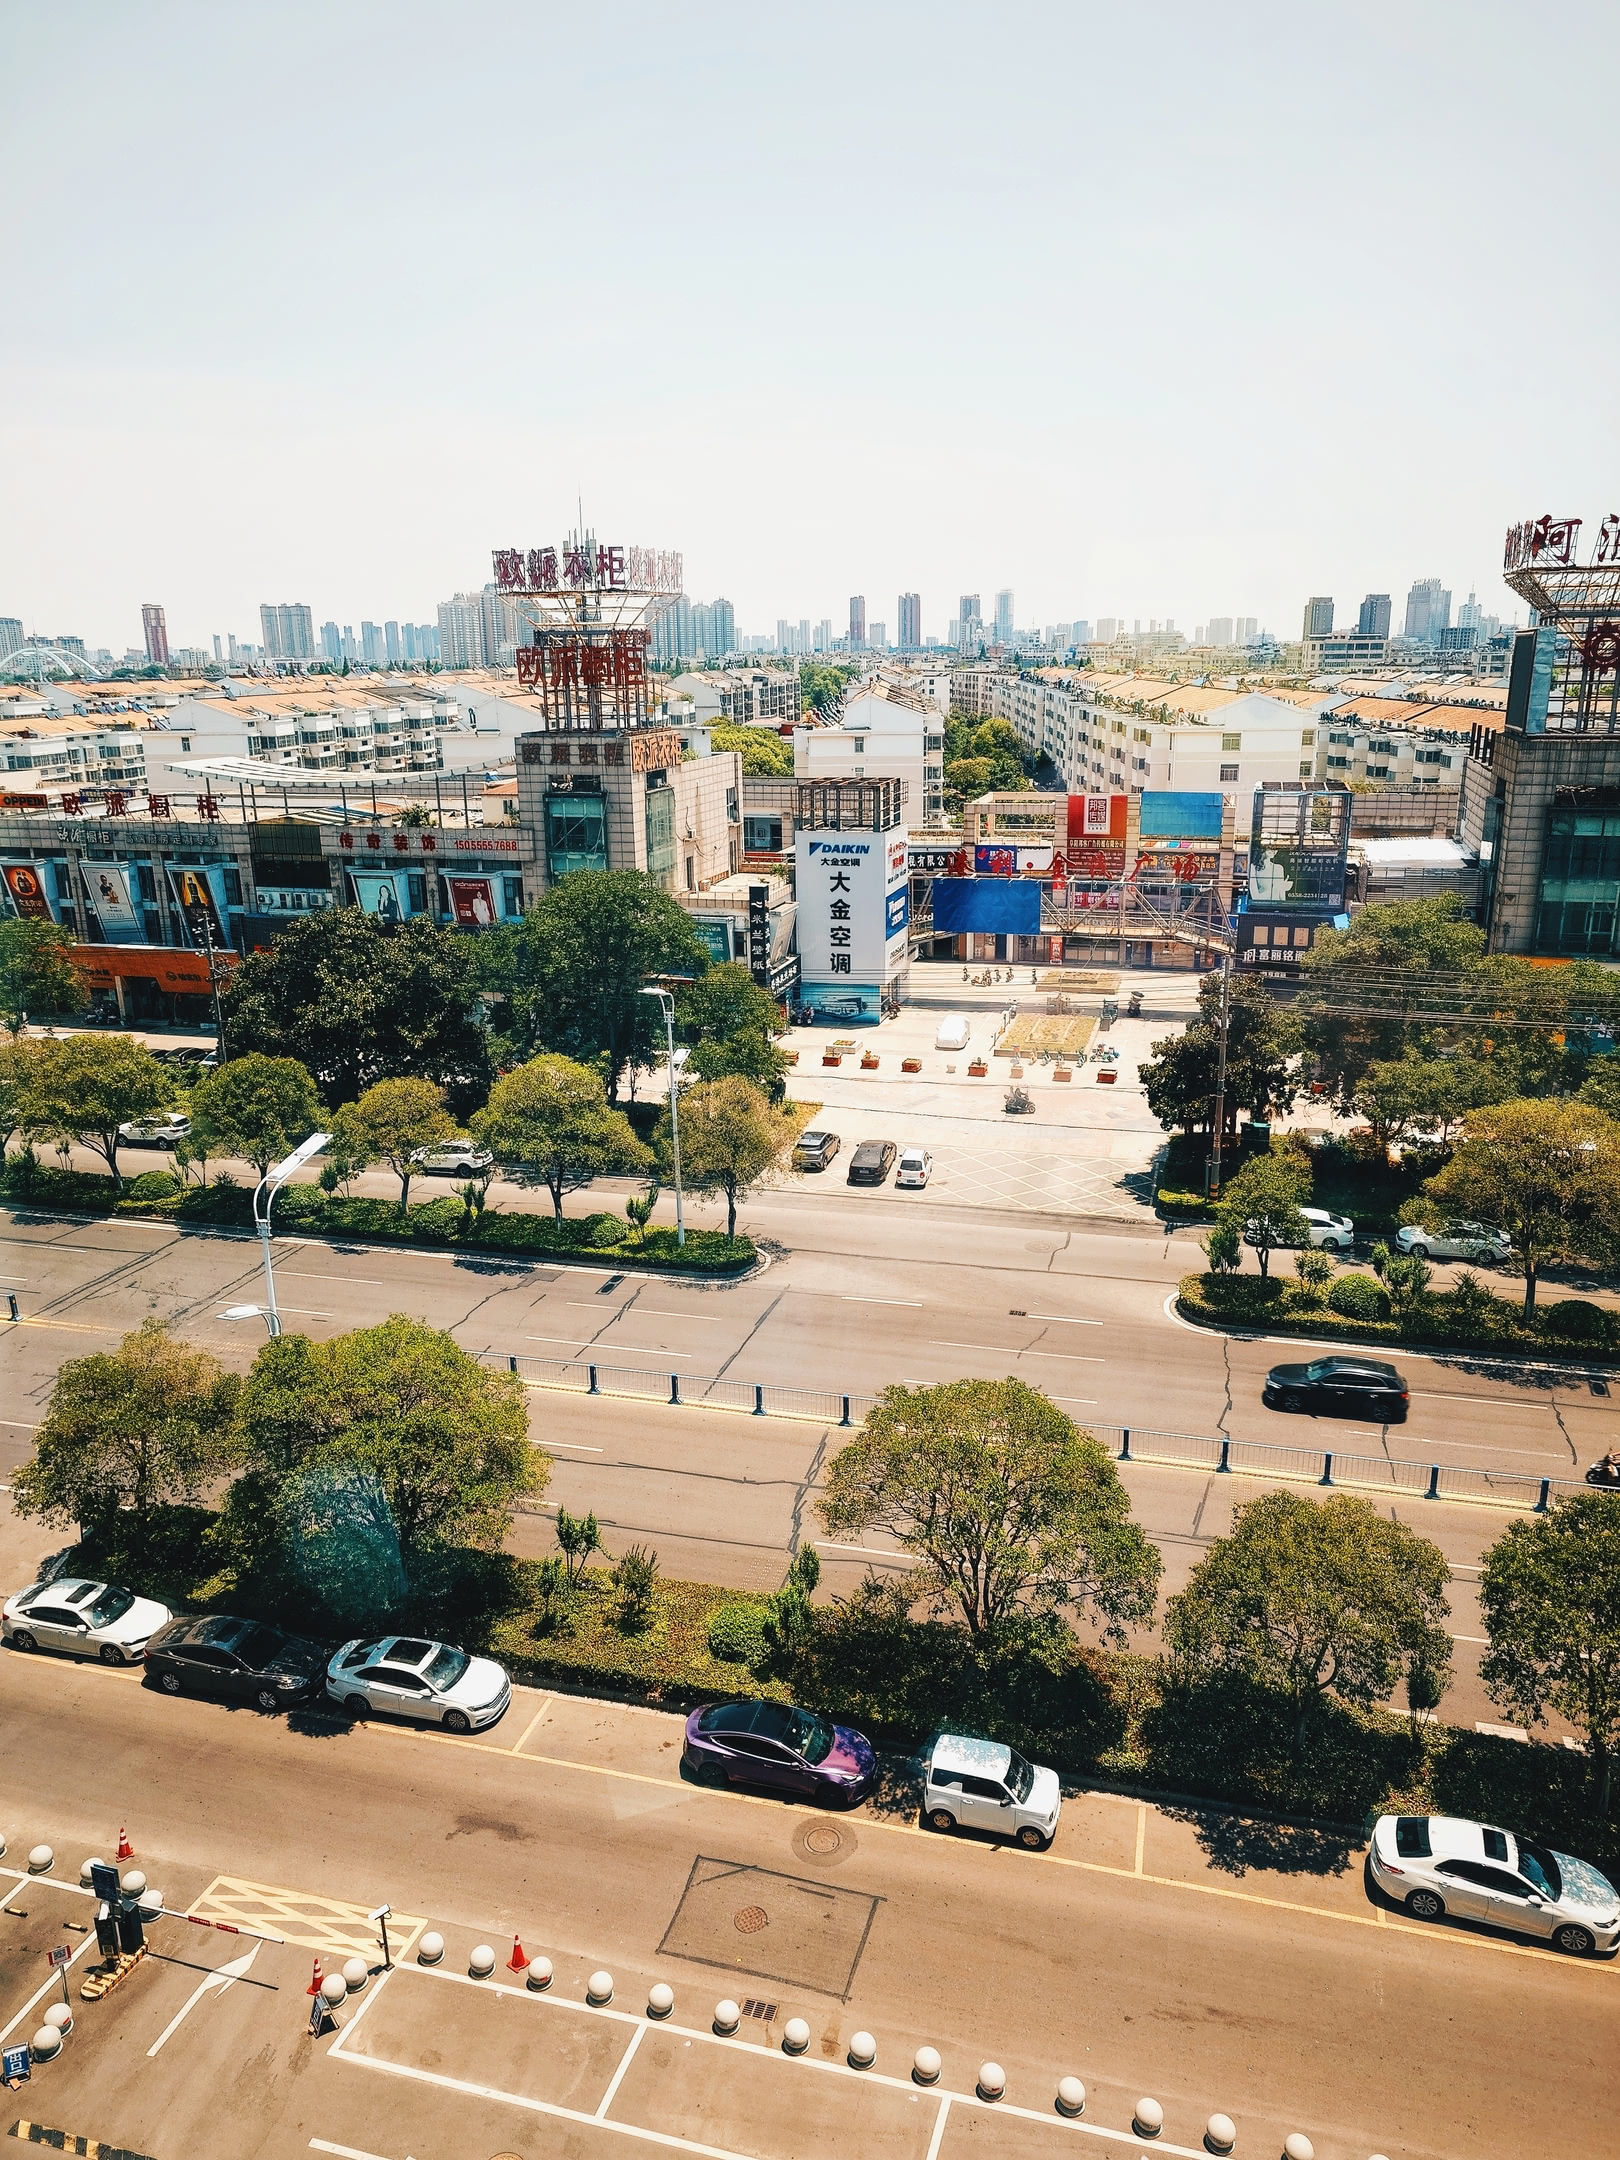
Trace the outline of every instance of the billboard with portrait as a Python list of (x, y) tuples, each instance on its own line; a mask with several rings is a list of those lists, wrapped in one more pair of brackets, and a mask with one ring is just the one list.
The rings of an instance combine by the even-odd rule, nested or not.
[(350, 875), (358, 904), (364, 912), (385, 924), (398, 924), (409, 916), (408, 891), (402, 873), (351, 871)]
[(53, 920), (53, 911), (47, 899), (42, 874), (34, 864), (5, 864), (2, 870), (10, 904), (18, 916), (32, 919)]
[(497, 919), (491, 878), (451, 875), (446, 878), (454, 922), (459, 927), (487, 928), (492, 926)]
[(206, 948), (210, 943), (215, 950), (227, 949), (229, 941), (226, 931), (227, 905), (223, 870), (217, 867), (198, 867), (169, 865), (168, 873), (175, 900), (190, 942), (194, 947)]
[(121, 865), (93, 863), (83, 864), (83, 878), (87, 897), (105, 936), (111, 943), (144, 942), (144, 923), (130, 886), (130, 872)]

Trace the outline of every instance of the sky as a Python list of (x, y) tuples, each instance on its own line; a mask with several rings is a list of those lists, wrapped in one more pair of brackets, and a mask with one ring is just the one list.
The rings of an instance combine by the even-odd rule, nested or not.
[(602, 539), (683, 549), (690, 594), (732, 599), (743, 631), (847, 615), (853, 592), (895, 636), (900, 591), (921, 593), (925, 634), (943, 637), (960, 593), (1013, 587), (1019, 626), (1110, 615), (1195, 625), (1231, 613), (1296, 636), (1306, 595), (1333, 594), (1341, 625), (1364, 594), (1432, 575), (1504, 615), (1517, 604), (1498, 577), (1504, 528), (1542, 510), (1598, 521), (1620, 498), (1613, 102), (1620, 34), (1614, 0), (1399, 0), (1313, 5), (913, 0), (585, 5), (282, 0), (257, 10), (204, 0), (14, 0), (0, 15), (7, 112), (0, 401), (0, 614), (119, 651), (140, 641), (140, 603), (163, 602), (173, 644), (257, 635), (260, 601), (307, 600), (320, 620), (433, 620), (437, 601), (489, 578), (491, 549), (556, 540), (584, 513)]

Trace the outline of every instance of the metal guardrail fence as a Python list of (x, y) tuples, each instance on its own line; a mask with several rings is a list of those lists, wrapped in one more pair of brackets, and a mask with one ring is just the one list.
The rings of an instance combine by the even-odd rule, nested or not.
[[(1399, 1498), (1462, 1501), (1527, 1512), (1544, 1512), (1555, 1496), (1589, 1489), (1580, 1481), (1319, 1448), (1308, 1448), (1146, 1428), (1090, 1424), (1086, 1429), (1111, 1446), (1116, 1459), (1375, 1492)], [(876, 1397), (604, 1364), (515, 1354), (504, 1358), (507, 1368), (531, 1386), (588, 1395), (726, 1410), (757, 1416), (788, 1417), (850, 1429), (862, 1423)]]

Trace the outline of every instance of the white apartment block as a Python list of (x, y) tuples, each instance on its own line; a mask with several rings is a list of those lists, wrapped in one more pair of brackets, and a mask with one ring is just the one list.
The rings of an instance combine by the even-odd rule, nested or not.
[(700, 726), (762, 724), (781, 727), (799, 720), (803, 695), (797, 671), (754, 667), (715, 670), (691, 670), (676, 676), (670, 686), (670, 697), (691, 701), (693, 721)]
[(838, 725), (794, 728), (794, 778), (807, 781), (897, 778), (905, 783), (904, 816), (913, 829), (938, 825), (944, 816), (944, 719), (936, 704), (921, 691), (878, 678), (861, 683), (849, 692)]
[(1318, 734), (1317, 778), (1350, 784), (1358, 782), (1385, 788), (1428, 786), (1460, 787), (1469, 760), (1470, 738), (1451, 729), (1391, 725), (1350, 717), (1337, 724), (1330, 713)]
[(0, 756), (8, 795), (108, 789), (129, 793), (143, 793), (146, 785), (146, 733), (131, 724), (98, 727), (42, 711), (13, 711), (0, 719)]

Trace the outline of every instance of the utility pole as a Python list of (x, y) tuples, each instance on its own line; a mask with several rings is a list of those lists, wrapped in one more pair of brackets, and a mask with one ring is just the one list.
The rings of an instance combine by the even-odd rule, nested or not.
[(673, 1039), (674, 998), (670, 993), (661, 987), (646, 985), (640, 993), (657, 999), (660, 1003), (666, 1034), (668, 1085), (677, 1225), (677, 1246), (685, 1248), (684, 1205), (678, 1112), (679, 1072), (687, 1054), (683, 1047), (678, 1058)]
[(1231, 951), (1223, 950), (1221, 968), (1221, 991), (1217, 1022), (1218, 1053), (1217, 1076), (1214, 1100), (1213, 1144), (1207, 1167), (1207, 1199), (1218, 1198), (1222, 1181), (1222, 1158), (1224, 1126), (1229, 1017), (1229, 993), (1231, 974)]

